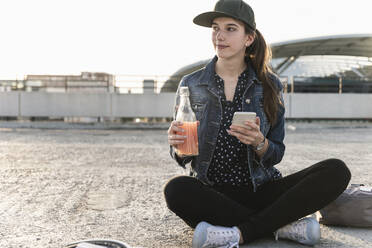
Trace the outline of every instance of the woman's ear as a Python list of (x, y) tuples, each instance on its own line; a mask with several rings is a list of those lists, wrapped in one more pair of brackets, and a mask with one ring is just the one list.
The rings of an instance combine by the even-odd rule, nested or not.
[(254, 36), (252, 35), (248, 35), (248, 38), (245, 44), (246, 47), (248, 47), (252, 44), (254, 40)]

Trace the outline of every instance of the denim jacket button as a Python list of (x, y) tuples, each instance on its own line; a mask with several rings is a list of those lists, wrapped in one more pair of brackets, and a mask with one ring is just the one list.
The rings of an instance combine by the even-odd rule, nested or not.
[(248, 104), (250, 104), (251, 100), (248, 98), (244, 101)]

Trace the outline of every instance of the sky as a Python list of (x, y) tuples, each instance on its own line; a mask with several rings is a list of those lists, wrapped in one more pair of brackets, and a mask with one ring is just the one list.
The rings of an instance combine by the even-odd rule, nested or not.
[[(119, 0), (0, 0), (0, 78), (15, 77), (19, 78), (26, 74), (79, 74), (83, 71), (104, 72), (115, 74), (144, 75), (170, 75), (182, 67), (197, 61), (213, 57), (214, 53), (211, 41), (210, 29), (193, 24), (192, 19), (200, 13), (213, 10), (216, 1), (204, 0), (141, 0), (135, 1)], [(272, 43), (294, 39), (328, 35), (372, 33), (371, 18), (372, 0), (314, 0), (310, 1), (288, 0), (247, 0), (255, 12), (257, 26), (268, 43)]]

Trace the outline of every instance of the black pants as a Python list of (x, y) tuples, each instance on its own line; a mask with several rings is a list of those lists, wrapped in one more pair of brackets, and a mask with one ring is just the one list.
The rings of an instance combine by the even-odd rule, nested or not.
[(202, 183), (194, 177), (182, 176), (171, 179), (165, 186), (164, 193), (168, 208), (185, 221), (193, 229), (200, 221), (205, 221), (214, 225), (225, 226), (236, 226), (241, 230), (244, 241), (249, 242), (273, 233), (277, 229), (300, 218), (317, 211), (336, 199), (346, 189), (351, 176), (350, 171), (342, 161), (337, 159), (327, 159), (298, 172), (273, 182), (269, 182), (261, 186), (253, 193), (253, 186), (209, 186)]

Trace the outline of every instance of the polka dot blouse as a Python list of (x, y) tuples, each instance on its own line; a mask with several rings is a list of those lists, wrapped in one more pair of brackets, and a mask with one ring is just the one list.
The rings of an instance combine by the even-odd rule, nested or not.
[(217, 139), (216, 146), (208, 172), (208, 178), (217, 185), (234, 185), (232, 186), (246, 185), (250, 184), (247, 156), (247, 146), (239, 141), (236, 137), (228, 134), (226, 130), (230, 128), (234, 112), (242, 112), (242, 97), (244, 93), (248, 78), (248, 73), (246, 69), (239, 77), (234, 96), (233, 101), (227, 101), (224, 91), (224, 81), (215, 73), (215, 81), (217, 85), (222, 107), (222, 118), (219, 133)]

